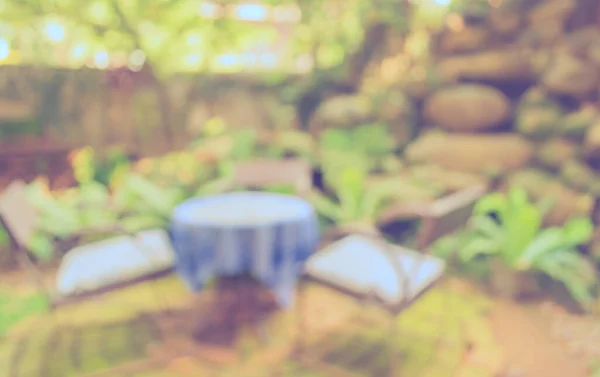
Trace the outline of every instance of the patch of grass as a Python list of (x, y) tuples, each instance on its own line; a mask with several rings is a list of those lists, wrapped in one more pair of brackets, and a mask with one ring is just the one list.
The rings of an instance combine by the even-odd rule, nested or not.
[(163, 310), (186, 306), (191, 296), (188, 290), (183, 285), (177, 276), (172, 275), (164, 278), (135, 285), (88, 299), (79, 303), (57, 308), (51, 315), (37, 315), (27, 319), (11, 330), (11, 334), (29, 333), (31, 328), (38, 326), (42, 323), (51, 324), (55, 326), (79, 326), (98, 325), (129, 321), (137, 317), (142, 313), (159, 312)]
[(47, 358), (47, 351), (53, 348), (52, 347), (50, 342), (55, 333), (55, 329), (50, 326), (43, 326), (32, 331), (32, 336), (28, 337), (22, 344), (22, 347), (24, 347), (22, 356), (17, 360), (13, 360), (16, 364), (16, 370), (18, 371), (18, 375), (24, 377), (36, 377), (44, 374), (44, 368)]
[(47, 311), (48, 305), (46, 298), (42, 294), (28, 293), (24, 293), (9, 291), (8, 288), (4, 288), (0, 287), (0, 338), (14, 326), (24, 319)]
[[(0, 360), (5, 352), (12, 353), (11, 347), (22, 336), (28, 336), (27, 352), (19, 366), (22, 377), (35, 376), (44, 362), (49, 368), (48, 377), (74, 377), (88, 372), (105, 370), (145, 356), (140, 350), (152, 340), (152, 330), (145, 321), (136, 320), (141, 313), (188, 306), (191, 295), (176, 276), (142, 284), (59, 310), (51, 315), (37, 315), (22, 323), (0, 346)], [(469, 377), (492, 377), (500, 355), (485, 316), (490, 302), (477, 292), (446, 283), (426, 294), (413, 306), (399, 316), (399, 331), (396, 337), (399, 362), (398, 376), (440, 377), (450, 375)], [(388, 320), (376, 309), (365, 310), (365, 321), (356, 320), (357, 304), (319, 286), (309, 286), (307, 292), (306, 312), (315, 341), (322, 338), (330, 343), (325, 348), (318, 350), (309, 346), (307, 352), (312, 349), (335, 358), (333, 364), (356, 372), (361, 376), (379, 375), (388, 369), (389, 350), (381, 350), (381, 342), (389, 342)], [(262, 361), (252, 364), (249, 371), (239, 364), (218, 368), (196, 359), (175, 360), (168, 367), (136, 374), (135, 377), (175, 377), (184, 376), (223, 377), (243, 375), (247, 377), (326, 377), (327, 373), (294, 364), (282, 354), (281, 361), (261, 367)], [(278, 348), (291, 344), (296, 323), (293, 312), (278, 314), (271, 328)], [(338, 324), (333, 327), (334, 334), (314, 328), (319, 322), (335, 324), (334, 319)], [(478, 352), (474, 362), (464, 361), (468, 347), (471, 352)], [(53, 350), (49, 351), (49, 338), (53, 334)], [(76, 341), (77, 355), (72, 353)]]
[[(500, 366), (500, 351), (494, 339), (486, 317), (489, 301), (475, 291), (458, 290), (450, 283), (429, 292), (398, 317), (399, 324), (395, 347), (397, 351), (394, 357), (399, 359), (397, 363), (399, 367), (398, 376), (419, 376), (440, 377), (454, 374), (460, 371), (467, 376), (477, 372), (479, 377), (492, 377)], [(361, 375), (370, 376), (380, 375), (386, 371), (386, 365), (389, 361), (388, 349), (379, 351), (373, 355), (369, 355), (369, 348), (374, 349), (372, 344), (389, 342), (388, 332), (384, 331), (387, 322), (381, 313), (379, 320), (374, 316), (369, 319), (372, 325), (362, 323), (357, 327), (353, 322), (336, 329), (335, 334), (322, 334), (323, 341), (316, 344), (327, 350), (320, 359), (327, 363), (337, 365)], [(463, 363), (467, 352), (477, 352), (476, 364)], [(347, 337), (347, 333), (354, 333), (357, 337)], [(333, 341), (337, 336), (339, 341)]]

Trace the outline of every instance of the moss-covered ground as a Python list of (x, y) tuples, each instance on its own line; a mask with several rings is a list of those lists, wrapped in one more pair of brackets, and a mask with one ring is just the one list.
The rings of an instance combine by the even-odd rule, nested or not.
[[(242, 337), (237, 351), (244, 355), (238, 362), (222, 365), (210, 362), (210, 355), (199, 357), (176, 355), (157, 364), (151, 363), (162, 346), (166, 351), (172, 334), (159, 335), (157, 313), (166, 308), (177, 309), (187, 308), (196, 302), (174, 275), (157, 281), (142, 284), (48, 313), (33, 314), (12, 324), (10, 330), (0, 341), (0, 377), (26, 377), (115, 376), (141, 377), (212, 376), (216, 377), (239, 376), (249, 377), (278, 376), (329, 377), (334, 370), (353, 376), (386, 376), (391, 355), (395, 358), (396, 376), (427, 377), (493, 377), (502, 365), (502, 355), (494, 340), (486, 315), (490, 303), (483, 295), (459, 282), (448, 281), (424, 295), (417, 303), (399, 316), (398, 332), (393, 333), (393, 349), (390, 342), (390, 323), (385, 315), (374, 308), (364, 308), (336, 293), (317, 286), (309, 286), (306, 292), (304, 310), (306, 329), (303, 333), (306, 345), (302, 361), (291, 358), (289, 351), (297, 338), (297, 311), (282, 313), (271, 319), (268, 344), (259, 345), (251, 339)], [(140, 361), (139, 367), (126, 371), (118, 368)]]

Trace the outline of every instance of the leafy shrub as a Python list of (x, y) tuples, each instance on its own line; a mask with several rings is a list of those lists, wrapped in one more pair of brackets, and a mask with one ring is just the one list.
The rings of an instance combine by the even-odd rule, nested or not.
[(587, 243), (593, 234), (593, 225), (589, 219), (571, 219), (563, 227), (542, 228), (543, 213), (550, 207), (546, 204), (538, 204), (530, 202), (524, 189), (513, 187), (508, 194), (494, 193), (482, 198), (476, 207), (468, 229), (461, 234), (453, 236), (454, 240), (445, 239), (438, 242), (434, 247), (439, 255), (451, 256), (454, 252), (461, 264), (469, 264), (475, 261), (488, 260), (495, 258), (514, 271), (529, 272), (538, 272), (564, 284), (574, 299), (584, 307), (589, 308), (593, 301), (592, 292), (596, 277), (594, 267), (580, 254), (578, 247)]
[(336, 152), (359, 156), (366, 161), (370, 170), (375, 169), (381, 166), (384, 160), (394, 152), (395, 144), (394, 139), (385, 123), (375, 123), (362, 125), (351, 130), (337, 129), (328, 129), (323, 132), (320, 139), (320, 146), (321, 154)]

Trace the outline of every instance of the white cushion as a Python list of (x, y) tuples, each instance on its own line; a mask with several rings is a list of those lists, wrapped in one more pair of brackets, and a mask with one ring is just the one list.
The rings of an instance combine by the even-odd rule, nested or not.
[(175, 254), (171, 246), (167, 233), (162, 230), (158, 229), (145, 231), (138, 233), (136, 238), (128, 236), (121, 236), (76, 247), (67, 253), (60, 266), (57, 277), (57, 293), (62, 296), (100, 289), (111, 285), (146, 276), (173, 267), (175, 260)]
[[(445, 268), (445, 263), (437, 258), (421, 254), (412, 250), (378, 241), (359, 235), (352, 235), (330, 245), (309, 259), (306, 265), (306, 273), (310, 276), (324, 282), (360, 295), (364, 295), (372, 293), (388, 304), (392, 305), (413, 299), (426, 289), (442, 275)], [(385, 253), (386, 246), (391, 250), (393, 257), (398, 259), (403, 276), (398, 276)]]

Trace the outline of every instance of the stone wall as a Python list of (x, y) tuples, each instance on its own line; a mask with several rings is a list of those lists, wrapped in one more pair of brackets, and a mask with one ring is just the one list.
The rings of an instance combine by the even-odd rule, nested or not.
[[(418, 135), (413, 140), (400, 140), (407, 145), (403, 157), (408, 168), (434, 168), (436, 179), (451, 171), (479, 177), (503, 189), (515, 183), (525, 186), (535, 198), (554, 197), (557, 203), (545, 221), (550, 224), (558, 224), (575, 215), (592, 216), (596, 199), (600, 194), (600, 108), (598, 104), (600, 85), (600, 17), (582, 17), (590, 9), (588, 0), (515, 0), (494, 2), (497, 6), (476, 14), (455, 15), (446, 28), (432, 36), (433, 51), (428, 63), (424, 63), (422, 77), (408, 73), (392, 85), (394, 93), (403, 92), (406, 98), (391, 105), (394, 121), (388, 121), (397, 135)], [(363, 105), (367, 92), (326, 101), (317, 112), (312, 124), (316, 130), (323, 124), (360, 123), (372, 115)], [(407, 118), (406, 104), (418, 114)], [(380, 109), (377, 114), (381, 119), (383, 113)]]
[[(465, 17), (464, 27), (455, 30), (447, 29), (438, 36), (436, 68), (447, 84), (432, 93), (425, 101), (424, 116), (427, 122), (448, 133), (444, 142), (445, 156), (426, 152), (436, 140), (424, 137), (413, 144), (412, 155), (429, 160), (439, 159), (440, 163), (461, 169), (486, 171), (497, 177), (504, 188), (515, 182), (525, 187), (536, 197), (553, 196), (557, 202), (547, 219), (547, 223), (558, 224), (575, 214), (592, 216), (595, 199), (600, 195), (598, 155), (600, 144), (596, 137), (600, 128), (600, 110), (598, 103), (600, 88), (600, 29), (597, 24), (587, 25), (580, 20), (582, 8), (589, 4), (582, 0), (506, 1), (507, 5), (492, 9), (484, 17), (470, 21)], [(505, 134), (502, 138), (497, 137), (498, 132)]]

